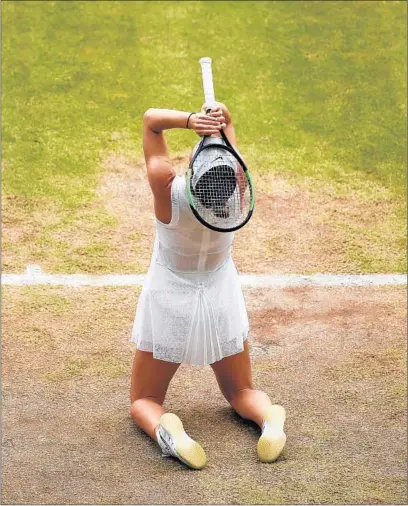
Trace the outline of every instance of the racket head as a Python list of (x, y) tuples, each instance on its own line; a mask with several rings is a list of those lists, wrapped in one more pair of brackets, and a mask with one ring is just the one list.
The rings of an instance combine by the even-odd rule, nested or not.
[(248, 222), (252, 215), (254, 207), (254, 192), (251, 177), (243, 160), (231, 145), (223, 132), (221, 137), (203, 137), (193, 155), (187, 171), (186, 182), (186, 194), (191, 209), (197, 219), (209, 229), (219, 232), (232, 232), (242, 227)]

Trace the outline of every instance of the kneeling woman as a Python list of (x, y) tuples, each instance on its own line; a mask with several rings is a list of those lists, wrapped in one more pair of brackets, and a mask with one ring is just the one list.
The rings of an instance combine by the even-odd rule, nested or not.
[[(181, 363), (196, 365), (211, 365), (222, 393), (231, 406), (241, 417), (254, 421), (263, 430), (256, 448), (261, 461), (270, 462), (277, 458), (285, 445), (286, 437), (283, 429), (285, 414), (284, 407), (272, 404), (266, 392), (253, 389), (248, 342), (248, 318), (237, 271), (231, 256), (233, 233), (215, 232), (202, 225), (194, 216), (188, 204), (185, 190), (186, 178), (175, 174), (171, 164), (164, 134), (165, 130), (173, 128), (191, 128), (200, 136), (207, 135), (218, 137), (221, 127), (232, 145), (236, 146), (235, 132), (228, 109), (224, 104), (217, 104), (208, 115), (204, 114), (204, 105), (200, 114), (162, 109), (150, 109), (145, 113), (143, 123), (143, 145), (149, 182), (153, 195), (156, 220), (156, 235), (150, 267), (139, 300), (131, 339), (137, 346), (132, 370), (130, 414), (137, 425), (160, 444), (163, 455), (176, 457), (191, 468), (200, 469), (206, 464), (206, 456), (202, 447), (187, 435), (179, 418), (174, 413), (166, 413), (162, 405), (170, 382)], [(220, 163), (215, 151), (212, 174)]]

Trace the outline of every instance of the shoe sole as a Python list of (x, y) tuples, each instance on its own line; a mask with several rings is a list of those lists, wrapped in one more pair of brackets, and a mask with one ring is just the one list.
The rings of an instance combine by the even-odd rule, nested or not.
[(279, 457), (286, 443), (286, 435), (283, 430), (283, 426), (285, 421), (286, 415), (284, 408), (278, 405), (271, 405), (267, 410), (264, 416), (264, 419), (268, 425), (258, 442), (257, 446), (257, 450), (259, 458), (262, 462), (273, 462)]
[(207, 461), (206, 455), (202, 447), (195, 441), (188, 436), (185, 431), (182, 423), (178, 416), (172, 413), (166, 413), (160, 417), (160, 423), (163, 429), (169, 434), (173, 441), (178, 458), (186, 465), (194, 469), (202, 469), (205, 465)]

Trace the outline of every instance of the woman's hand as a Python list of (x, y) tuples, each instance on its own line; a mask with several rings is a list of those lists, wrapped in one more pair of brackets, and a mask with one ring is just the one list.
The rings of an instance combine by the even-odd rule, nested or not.
[[(225, 123), (228, 125), (231, 121), (231, 116), (229, 111), (226, 105), (222, 103), (218, 102), (217, 101), (211, 110), (210, 114), (212, 114), (221, 115), (224, 119)], [(204, 114), (206, 111), (206, 104), (203, 104), (201, 110)]]
[(194, 130), (199, 136), (206, 136), (219, 134), (219, 132), (221, 129), (226, 127), (226, 123), (224, 115), (221, 109), (217, 107), (212, 109), (212, 110), (209, 114), (205, 114), (205, 112), (193, 114), (190, 118), (189, 123), (189, 128)]

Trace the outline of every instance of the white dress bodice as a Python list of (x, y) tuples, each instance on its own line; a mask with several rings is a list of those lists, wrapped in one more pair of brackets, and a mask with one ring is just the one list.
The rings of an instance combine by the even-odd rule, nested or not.
[(185, 190), (186, 180), (184, 176), (176, 176), (173, 181), (171, 194), (172, 202), (172, 217), (169, 224), (165, 224), (156, 219), (157, 227), (157, 238), (158, 242), (157, 261), (166, 267), (176, 272), (194, 273), (203, 272), (213, 272), (223, 265), (230, 255), (234, 232), (215, 232), (204, 226), (196, 219), (191, 210), (188, 203)]

